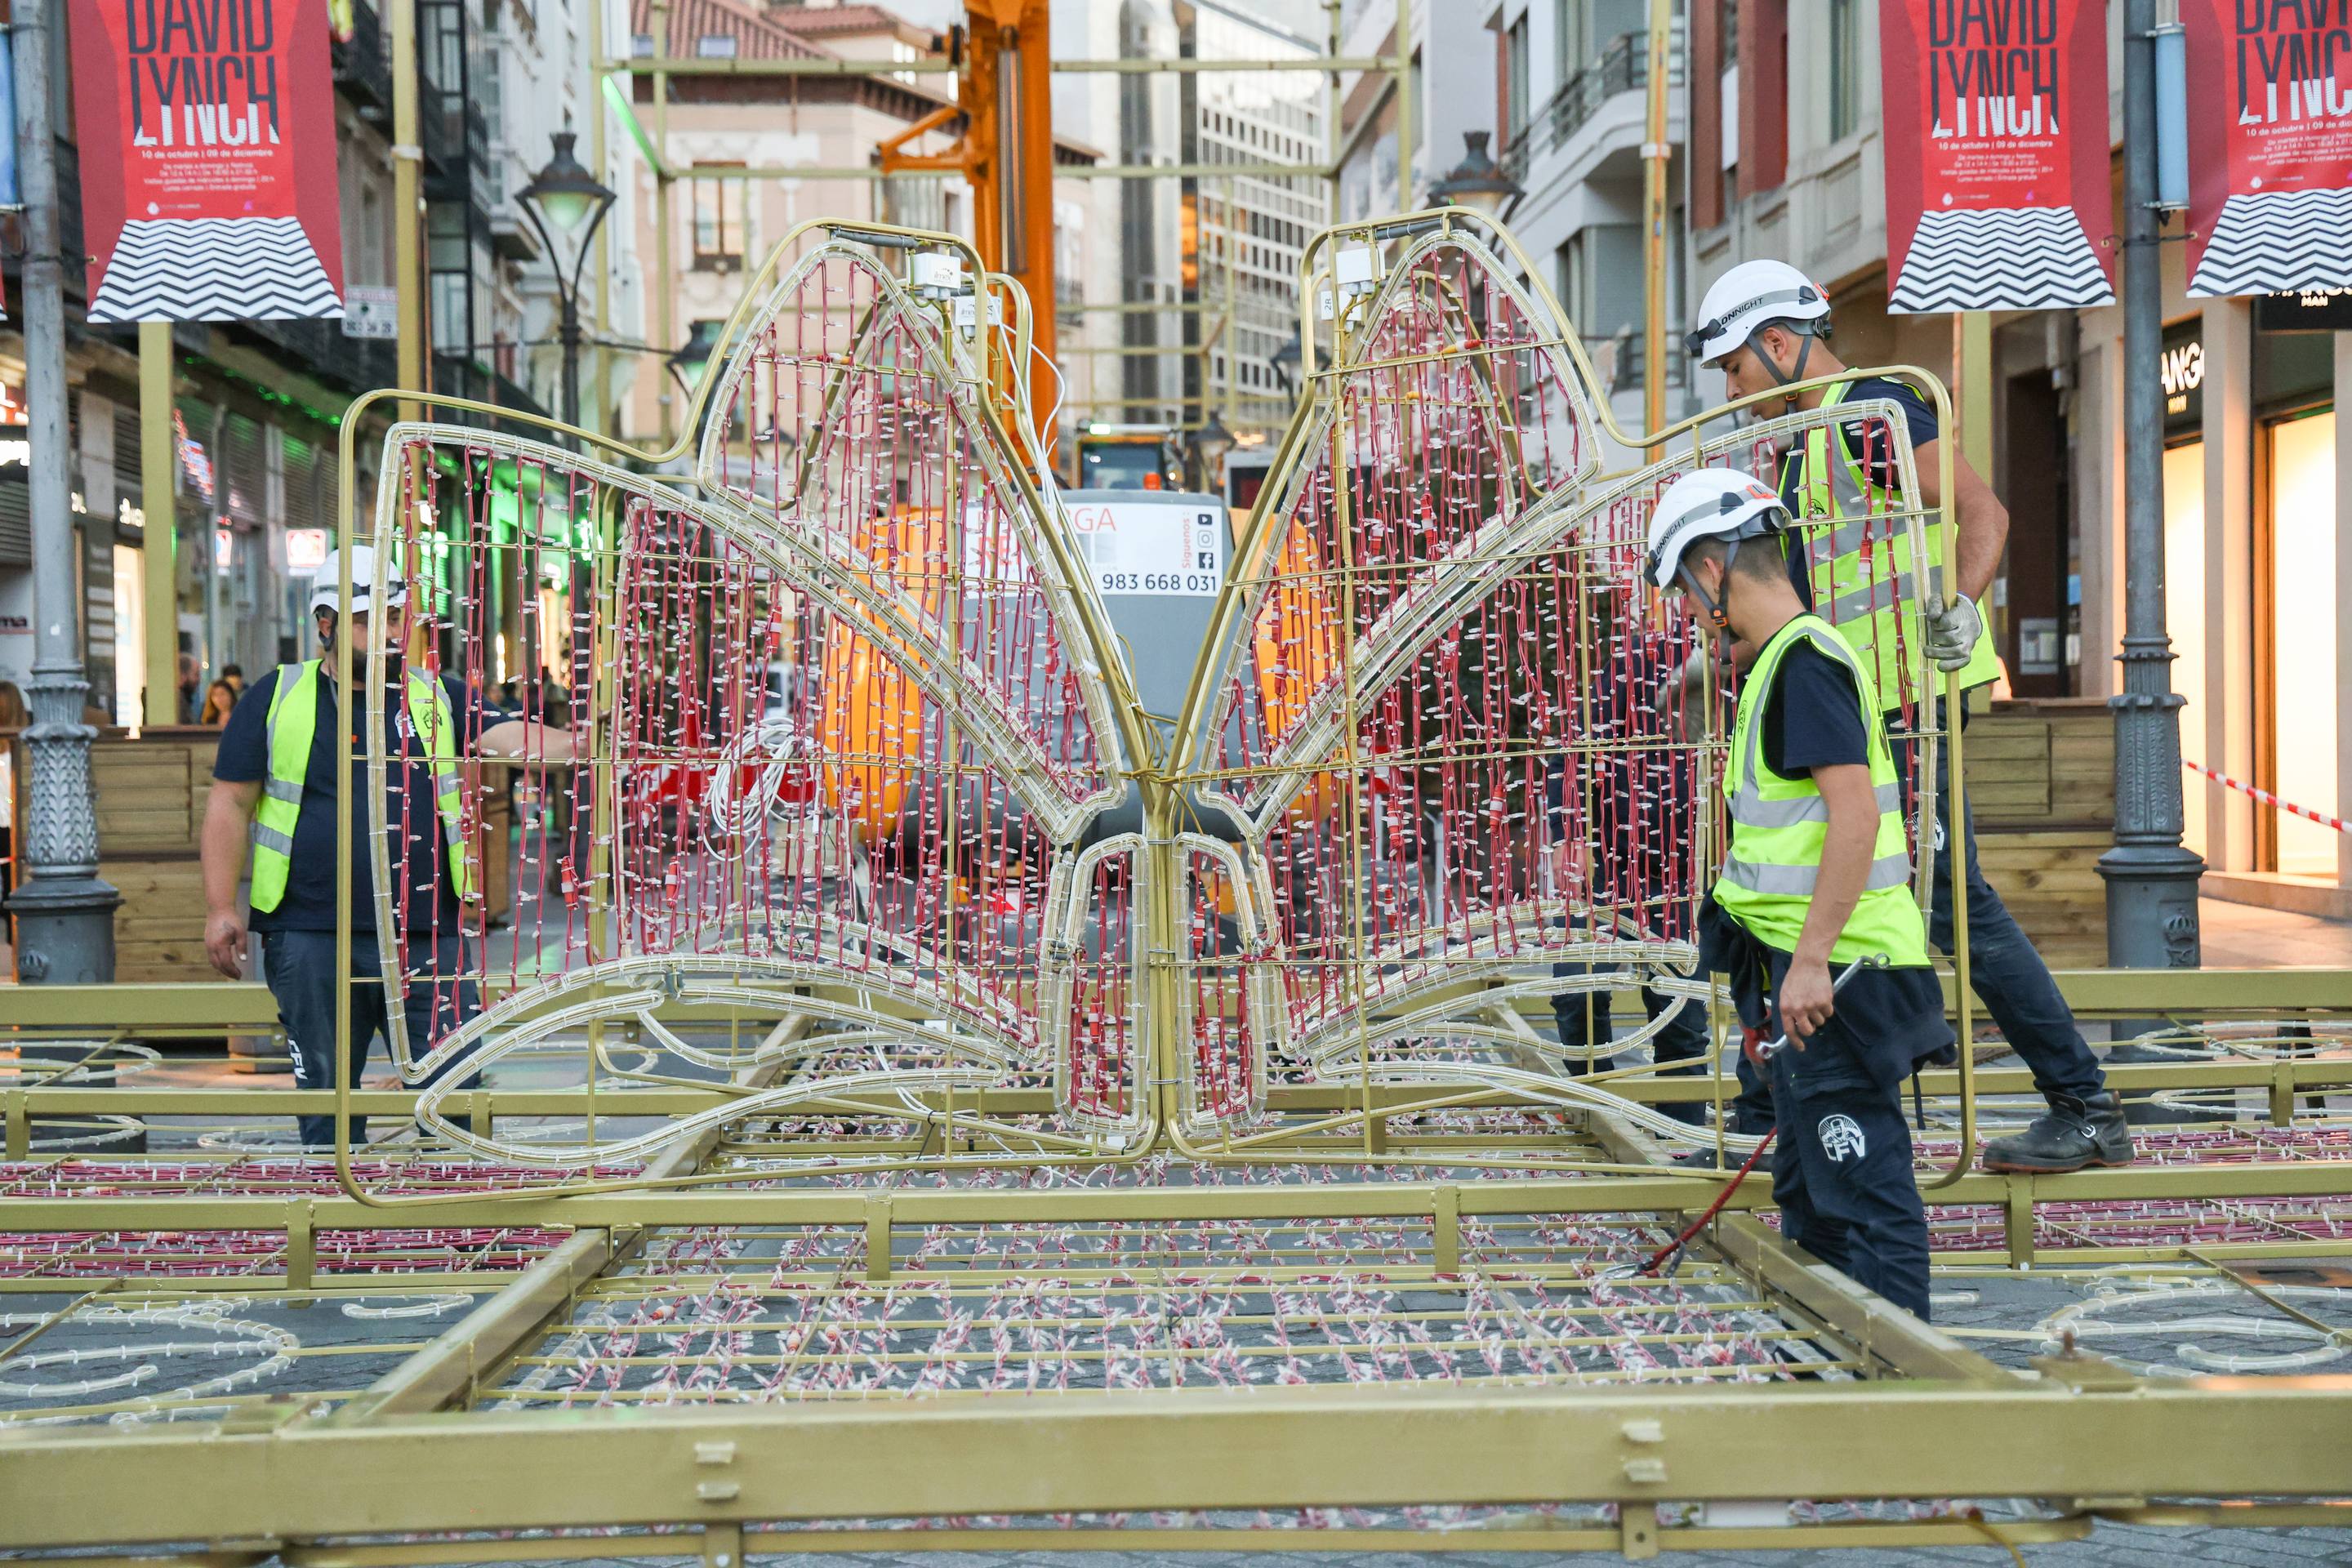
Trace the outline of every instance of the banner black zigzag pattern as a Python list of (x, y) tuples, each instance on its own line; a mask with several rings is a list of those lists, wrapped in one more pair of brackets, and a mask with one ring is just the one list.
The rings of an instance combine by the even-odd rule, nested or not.
[(2066, 206), (1927, 213), (1922, 217), (1889, 302), (1890, 311), (1915, 312), (2042, 309), (2110, 304), (2115, 295), (2075, 213)]
[(2352, 189), (2315, 188), (2300, 190), (2233, 195), (2228, 197), (2188, 290), (2192, 296), (2222, 297), (2352, 287)]
[(341, 317), (343, 307), (297, 217), (136, 220), (126, 223), (87, 318), (93, 322), (131, 322), (144, 320), (200, 321)]

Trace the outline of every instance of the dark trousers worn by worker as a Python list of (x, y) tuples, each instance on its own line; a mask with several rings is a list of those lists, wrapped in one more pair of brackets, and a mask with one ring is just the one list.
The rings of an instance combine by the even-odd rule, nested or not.
[[(1971, 986), (2045, 1099), (2084, 1101), (2102, 1093), (2105, 1082), (2096, 1058), (2085, 1043), (2051, 972), (1998, 893), (1982, 877), (1970, 813), (1963, 816), (1955, 836), (1949, 788), (1949, 747), (1938, 746), (1936, 756), (1936, 831), (1929, 938), (1937, 950), (1948, 955), (1954, 950), (1954, 837), (1960, 841), (1964, 859)], [(1890, 749), (1906, 789), (1906, 815), (1916, 818), (1910, 781), (1916, 776), (1917, 742), (1890, 721)]]
[[(1649, 1038), (1653, 1056), (1662, 1073), (1704, 1074), (1707, 1047), (1706, 1011), (1703, 1004), (1684, 999), (1678, 1008), (1674, 995), (1645, 986), (1642, 997), (1646, 1016), (1654, 1022), (1675, 1009)], [(1582, 1077), (1611, 1066), (1610, 1057), (1585, 1058), (1579, 1051), (1612, 1045), (1615, 1036), (1608, 992), (1578, 991), (1554, 995), (1553, 1007), (1559, 1039), (1570, 1053), (1566, 1066), (1570, 1076)], [(1660, 1112), (1693, 1126), (1704, 1124), (1704, 1111), (1698, 1104), (1685, 1102), (1658, 1105)], [(1555, 977), (1584, 977), (1598, 966), (1581, 961), (1555, 963)]]
[[(1779, 1134), (1773, 1155), (1773, 1190), (1784, 1237), (1864, 1287), (1926, 1321), (1928, 1316), (1929, 1246), (1923, 1201), (1914, 1176), (1912, 1138), (1895, 1091), (1862, 1081), (1827, 1082), (1807, 1077), (1793, 1049), (1774, 1057), (1769, 1079)], [(1840, 1021), (1833, 1016), (1808, 1049), (1825, 1049)]]
[[(332, 1089), (336, 1081), (336, 1033), (335, 935), (332, 931), (287, 931), (264, 935), (263, 973), (286, 1031), (297, 1088)], [(463, 937), (411, 938), (410, 952), (420, 972), (406, 986), (403, 1007), (411, 1053), (419, 1055), (479, 1012), (478, 994), (466, 961)], [(350, 1031), (345, 1038), (352, 1084), (358, 1087), (373, 1039), (382, 1033), (390, 1046), (378, 949), (373, 932), (360, 931), (352, 939)], [(300, 1141), (307, 1148), (331, 1148), (335, 1141), (335, 1117), (330, 1111), (299, 1117)], [(365, 1117), (350, 1117), (349, 1142), (355, 1147), (364, 1142)], [(443, 1065), (425, 1081), (436, 1082), (463, 1068), (463, 1058)], [(469, 1127), (467, 1118), (450, 1117), (453, 1125)], [(475, 1088), (478, 1074), (456, 1087)]]
[[(1778, 1140), (1772, 1157), (1774, 1195), (1785, 1237), (1865, 1288), (1925, 1319), (1928, 1316), (1929, 1247), (1924, 1205), (1913, 1172), (1913, 1143), (1899, 1100), (1904, 1068), (1949, 1044), (1930, 973), (1923, 969), (1857, 974), (1839, 994), (1837, 1010), (1800, 1050), (1793, 1043), (1772, 1057), (1759, 1079), (1768, 1090)], [(1790, 955), (1767, 950), (1770, 995), (1779, 995)], [(1774, 1003), (1764, 1033), (1778, 1038), (1785, 1029)]]

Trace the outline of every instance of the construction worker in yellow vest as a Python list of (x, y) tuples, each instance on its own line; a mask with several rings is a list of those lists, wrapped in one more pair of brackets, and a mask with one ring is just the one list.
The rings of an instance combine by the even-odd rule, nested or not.
[[(226, 977), (242, 977), (248, 925), (238, 892), (250, 846), (250, 931), (263, 939), (262, 973), (278, 1004), (298, 1088), (332, 1089), (336, 1071), (337, 810), (351, 802), (351, 1026), (343, 1044), (357, 1085), (373, 1037), (385, 1031), (387, 1003), (376, 933), (383, 918), (401, 934), (403, 1010), (412, 1056), (420, 1056), (479, 1010), (465, 933), (482, 885), (464, 797), (465, 763), (475, 757), (572, 755), (570, 732), (493, 715), (464, 683), (407, 668), (397, 642), (386, 647), (386, 691), (340, 700), (332, 654), (338, 637), (349, 643), (355, 686), (365, 680), (378, 564), (369, 545), (351, 549), (352, 607), (342, 614), (336, 552), (324, 561), (309, 604), (322, 657), (276, 668), (244, 691), (222, 732), (201, 840), (208, 959)], [(371, 809), (363, 763), (370, 716), (382, 721), (391, 765), (381, 813)], [(331, 1147), (335, 1118), (324, 1110), (298, 1118), (305, 1147)], [(398, 639), (404, 627), (405, 585), (395, 580), (385, 594), (386, 634)], [(374, 836), (382, 833), (390, 846), (391, 886), (378, 898), (373, 873)], [(348, 790), (339, 786), (337, 725), (352, 722), (352, 772)], [(350, 1142), (363, 1142), (364, 1118), (351, 1118)]]
[[(1942, 710), (1927, 693), (1907, 691), (1918, 646), (1937, 671), (1956, 672), (1963, 692), (1993, 680), (1998, 669), (1977, 608), (2000, 565), (2008, 531), (2008, 512), (1974, 468), (1955, 454), (1955, 495), (1940, 494), (1937, 417), (1914, 388), (1885, 378), (1854, 378), (1829, 345), (1832, 315), (1826, 295), (1797, 268), (1773, 259), (1733, 267), (1707, 290), (1685, 347), (1695, 363), (1720, 369), (1732, 399), (1827, 379), (1759, 405), (1763, 415), (1858, 405), (1853, 422), (1811, 428), (1782, 455), (1779, 496), (1803, 539), (1788, 552), (1790, 580), (1804, 605), (1835, 627), (1874, 683), (1905, 787), (1914, 786), (1916, 729), (1931, 726)], [(2135, 1153), (2123, 1110), (2042, 960), (1980, 870), (1971, 823), (1960, 821), (1973, 986), (2010, 1046), (2031, 1070), (2048, 1109), (2022, 1132), (1987, 1142), (1980, 1160), (1990, 1171), (2055, 1172), (2129, 1163)], [(1937, 749), (1931, 937), (1940, 951), (1952, 951), (1954, 879), (1947, 748)], [(1957, 527), (1956, 559), (1944, 560), (1942, 520), (1931, 511), (1925, 530), (1929, 594), (1918, 604), (1907, 530), (1887, 515), (1949, 503)], [(1906, 497), (1887, 404), (1908, 434), (1917, 495)]]
[(1786, 572), (1787, 515), (1776, 492), (1751, 476), (1719, 468), (1684, 475), (1661, 496), (1651, 519), (1645, 575), (1746, 649), (1724, 781), (1730, 841), (1700, 921), (1702, 961), (1728, 978), (1743, 1025), (1789, 1044), (1765, 1062), (1774, 1123), (1773, 1189), (1787, 1237), (1872, 1290), (1925, 1318), (1928, 1311), (1928, 1234), (1899, 1093), (1902, 1081), (1925, 1059), (1950, 1059), (1953, 1042), (1915, 892), (1901, 795), (1879, 700), (1866, 665), (1828, 623), (1807, 610)]

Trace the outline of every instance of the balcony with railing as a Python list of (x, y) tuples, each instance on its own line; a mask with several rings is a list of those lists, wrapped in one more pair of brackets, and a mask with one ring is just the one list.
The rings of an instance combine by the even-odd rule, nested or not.
[(352, 36), (332, 45), (333, 76), (338, 88), (358, 108), (362, 119), (380, 123), (389, 120), (392, 109), (393, 85), (387, 41), (377, 9), (367, 0), (352, 0)]
[[(1565, 79), (1556, 92), (1515, 131), (1501, 163), (1511, 178), (1524, 183), (1533, 157), (1566, 148), (1610, 100), (1622, 94), (1645, 92), (1649, 84), (1648, 37), (1645, 31), (1632, 31), (1610, 38), (1594, 59)], [(1685, 29), (1681, 17), (1674, 20), (1669, 47), (1669, 90), (1684, 86)], [(1641, 133), (1638, 118), (1633, 128), (1637, 140)]]

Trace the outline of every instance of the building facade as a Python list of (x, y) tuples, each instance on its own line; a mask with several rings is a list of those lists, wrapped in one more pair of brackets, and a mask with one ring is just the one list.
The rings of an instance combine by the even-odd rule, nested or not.
[[(2352, 816), (2352, 726), (2341, 715), (2352, 681), (2352, 639), (2338, 625), (2352, 598), (2352, 442), (2336, 418), (2340, 395), (2352, 386), (2352, 350), (2343, 333), (2307, 330), (2312, 310), (2293, 302), (2189, 298), (2182, 244), (2163, 245), (2166, 336), (2158, 365), (2125, 364), (2120, 307), (1991, 315), (1989, 353), (1955, 360), (1956, 318), (1888, 312), (1877, 16), (1864, 0), (1696, 0), (1689, 25), (1692, 80), (1717, 87), (1693, 96), (1688, 134), (1688, 298), (1741, 259), (1781, 256), (1821, 283), (1834, 301), (1837, 351), (1848, 364), (1916, 364), (1946, 379), (1961, 411), (1960, 446), (2002, 498), (2012, 520), (2006, 560), (1989, 598), (2010, 694), (2055, 702), (2101, 700), (2117, 691), (2124, 616), (2124, 375), (2158, 374), (2166, 394), (2164, 480), (2166, 600), (2184, 757), (2333, 816)], [(2352, 839), (2185, 772), (2187, 842), (2208, 858), (2207, 892), (2318, 913), (2352, 916)], [(1956, 366), (1983, 363), (1983, 384), (1970, 389)], [(2111, 74), (2119, 89), (2121, 37), (2110, 32)], [(1720, 378), (1701, 374), (1701, 400), (1720, 399)], [(2111, 100), (2109, 138), (2120, 138), (2119, 95)], [(2122, 229), (2119, 163), (2115, 231)]]
[[(1198, 72), (1183, 79), (1191, 138), (1182, 162), (1201, 165), (1297, 165), (1299, 174), (1256, 173), (1186, 178), (1181, 186), (1181, 233), (1190, 239), (1183, 264), (1189, 344), (1198, 352), (1186, 360), (1186, 423), (1200, 424), (1213, 409), (1236, 436), (1254, 444), (1281, 433), (1294, 401), (1276, 369), (1273, 357), (1298, 330), (1298, 275), (1307, 242), (1328, 221), (1328, 182), (1314, 172), (1327, 156), (1328, 105), (1319, 72)], [(1182, 8), (1184, 52), (1202, 59), (1310, 59), (1320, 51), (1315, 44), (1242, 7), (1202, 1)]]
[[(194, 666), (181, 685), (180, 717), (194, 719), (212, 679), (233, 664), (250, 676), (313, 647), (305, 606), (319, 562), (350, 521), (340, 489), (337, 450), (355, 397), (395, 380), (394, 342), (372, 334), (366, 317), (174, 324), (174, 493), (152, 498), (142, 485), (137, 331), (84, 321), (84, 273), (67, 269), (67, 344), (85, 663), (94, 707), (126, 727), (142, 721), (146, 638), (163, 637)], [(585, 123), (593, 107), (583, 92), (600, 21), (615, 35), (625, 18), (608, 0), (556, 0), (534, 9), (505, 0), (425, 0), (420, 6), (419, 89), (432, 386), (533, 412), (553, 406), (553, 358), (526, 346), (552, 337), (547, 261), (520, 243), (515, 193), (547, 155), (548, 131)], [(345, 285), (355, 304), (390, 289), (396, 268), (389, 41), (371, 0), (354, 0), (352, 33), (331, 48)], [(28, 681), (33, 641), (19, 334), (0, 325), (0, 680)], [(73, 139), (68, 37), (55, 29), (61, 224), (68, 254), (80, 253), (79, 163)], [(354, 509), (371, 506), (383, 410), (358, 416)], [(149, 604), (143, 560), (167, 523), (175, 570), (172, 602)], [(635, 336), (625, 292), (602, 332)], [(614, 186), (626, 150), (615, 134), (604, 178)], [(630, 272), (625, 248), (614, 251), (613, 278)]]
[[(933, 72), (838, 74), (671, 76), (658, 95), (649, 74), (635, 77), (635, 131), (652, 140), (670, 171), (667, 289), (659, 272), (662, 196), (656, 171), (641, 164), (635, 174), (635, 292), (645, 300), (649, 350), (624, 407), (624, 426), (638, 442), (660, 445), (682, 414), (689, 389), (660, 362), (698, 331), (714, 329), (732, 313), (751, 274), (797, 224), (820, 216), (934, 229), (972, 237), (973, 194), (961, 175), (941, 173), (880, 173), (878, 147), (952, 104), (953, 75)], [(911, 60), (941, 55), (948, 40), (877, 5), (756, 6), (742, 0), (679, 0), (662, 8), (669, 58)], [(1099, 226), (1091, 221), (1095, 184), (1082, 173), (1097, 153), (1065, 130), (1057, 113), (1055, 189), (1057, 277), (1085, 278), (1095, 265)], [(1057, 359), (1069, 365), (1087, 329), (1087, 319), (1058, 297)], [(902, 148), (918, 155), (949, 152), (962, 128), (953, 115)], [(636, 0), (630, 52), (645, 58), (659, 54), (648, 0)], [(1064, 432), (1079, 415), (1075, 399), (1065, 396)], [(801, 168), (807, 175), (741, 173)]]
[[(1643, 419), (1644, 267), (1643, 217), (1649, 72), (1646, 5), (1641, 0), (1506, 0), (1493, 18), (1499, 77), (1500, 162), (1526, 193), (1506, 208), (1505, 218), (1559, 299), (1593, 358), (1616, 418), (1630, 430)], [(1688, 315), (1682, 242), (1685, 163), (1683, 28), (1678, 24), (1670, 58), (1678, 64), (1669, 81), (1667, 146), (1671, 149), (1666, 307), (1670, 323)], [(1676, 330), (1667, 351), (1668, 419), (1693, 411), (1691, 385)]]

